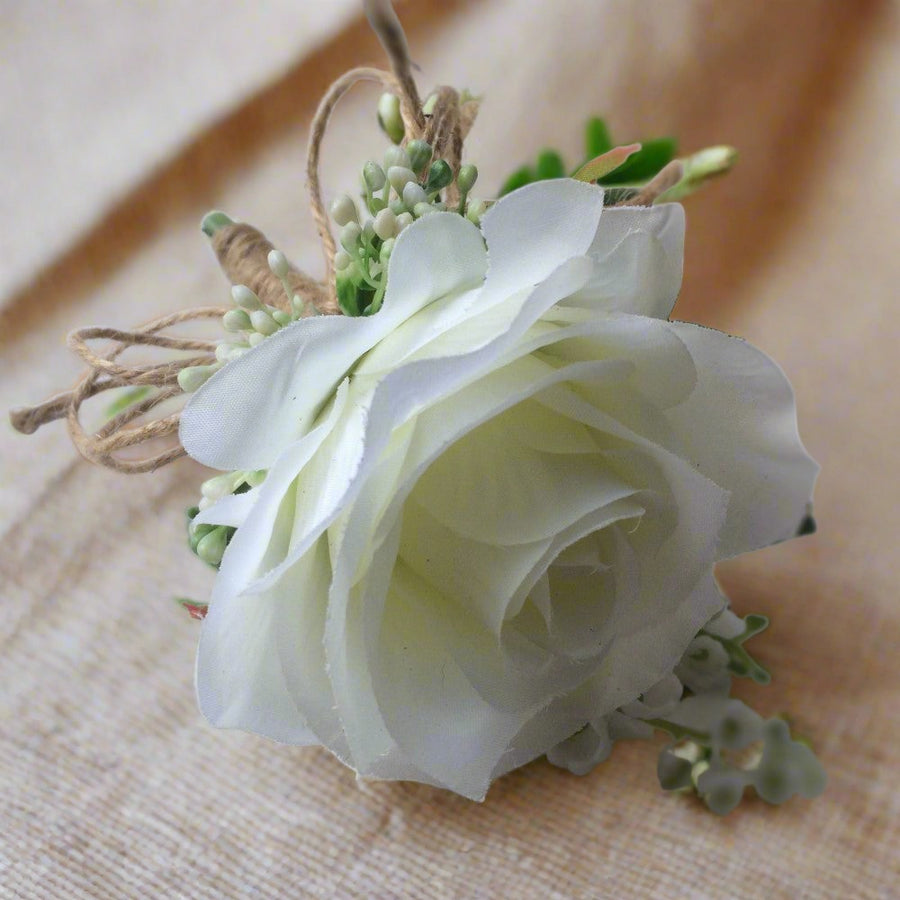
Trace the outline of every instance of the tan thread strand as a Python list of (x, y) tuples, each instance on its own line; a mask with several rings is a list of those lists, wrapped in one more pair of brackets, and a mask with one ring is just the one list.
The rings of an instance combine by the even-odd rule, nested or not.
[[(90, 366), (72, 391), (55, 396), (36, 406), (12, 409), (9, 419), (18, 430), (30, 434), (48, 422), (65, 417), (72, 440), (83, 457), (123, 473), (150, 472), (187, 454), (180, 444), (140, 461), (116, 456), (118, 451), (178, 432), (179, 412), (134, 427), (130, 424), (180, 392), (175, 383), (184, 367), (213, 364), (216, 342), (158, 334), (168, 327), (196, 319), (222, 317), (228, 308), (204, 307), (168, 315), (131, 330), (102, 327), (79, 328), (68, 337), (68, 346)], [(439, 87), (432, 115), (425, 117), (413, 75), (405, 34), (389, 0), (366, 0), (366, 11), (389, 59), (391, 72), (365, 66), (352, 69), (336, 80), (322, 98), (312, 122), (307, 157), (307, 184), (311, 211), (325, 251), (327, 273), (323, 284), (290, 265), (286, 283), (319, 313), (340, 313), (335, 291), (333, 264), (336, 247), (322, 199), (319, 166), (322, 142), (332, 113), (342, 96), (360, 81), (372, 81), (399, 96), (406, 141), (428, 136), (438, 158), (444, 158), (456, 175), (460, 165), (463, 142), (477, 114), (477, 101), (468, 101), (461, 109), (458, 94), (450, 87)], [(291, 303), (279, 278), (269, 270), (267, 257), (273, 246), (259, 230), (241, 222), (217, 230), (212, 241), (221, 268), (232, 284), (245, 284), (268, 306), (290, 310)], [(80, 406), (88, 399), (111, 388), (143, 385), (157, 389), (153, 395), (122, 411), (93, 434), (86, 432), (79, 419)], [(201, 350), (206, 354), (158, 364), (124, 365), (116, 360), (127, 348), (135, 346), (149, 346), (178, 351)], [(95, 352), (87, 342), (106, 339), (114, 343), (106, 352)]]
[(412, 65), (406, 37), (399, 19), (390, 0), (364, 0), (364, 8), (371, 27), (378, 37), (387, 56), (397, 84), (396, 92), (400, 100), (401, 112), (405, 127), (407, 140), (419, 138), (424, 132), (426, 123), (419, 94), (412, 72)]
[(281, 279), (272, 272), (268, 264), (268, 255), (275, 247), (260, 230), (246, 223), (233, 223), (217, 230), (212, 238), (212, 245), (225, 277), (234, 285), (244, 285), (254, 292), (265, 305), (291, 312), (291, 297), (296, 294), (309, 301), (316, 312), (324, 314), (334, 314), (339, 312), (339, 307), (329, 303), (328, 293), (325, 285), (298, 269), (289, 262), (286, 279), (292, 295), (287, 295)]
[(617, 207), (640, 206), (650, 206), (662, 194), (680, 181), (683, 176), (684, 168), (680, 160), (673, 160), (668, 164), (647, 184), (633, 197), (615, 204)]
[(312, 122), (307, 155), (307, 187), (312, 215), (322, 242), (326, 260), (326, 282), (330, 292), (334, 291), (333, 263), (336, 247), (322, 199), (319, 169), (321, 147), (328, 122), (339, 100), (356, 84), (363, 81), (370, 81), (378, 83), (390, 90), (399, 90), (399, 84), (391, 73), (371, 67), (359, 67), (346, 72), (332, 84), (320, 102)]

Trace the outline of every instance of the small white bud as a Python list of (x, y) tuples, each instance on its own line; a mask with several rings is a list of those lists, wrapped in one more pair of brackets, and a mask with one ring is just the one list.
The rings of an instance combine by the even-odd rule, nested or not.
[(290, 324), (293, 320), (290, 313), (276, 308), (271, 314), (276, 323), (282, 327)]
[(383, 159), (385, 171), (393, 167), (398, 167), (411, 168), (411, 164), (409, 156), (405, 149), (396, 146), (387, 148)]
[(414, 173), (410, 168), (402, 166), (393, 166), (388, 169), (387, 174), (388, 179), (394, 189), (398, 195), (402, 195), (404, 188), (408, 183), (417, 181)]
[(358, 223), (354, 221), (346, 223), (342, 228), (340, 234), (340, 245), (352, 256), (355, 252), (361, 236), (362, 231)]
[(232, 298), (236, 304), (246, 310), (251, 311), (261, 308), (261, 303), (256, 294), (244, 285), (234, 285), (231, 290)]
[(397, 234), (398, 234), (414, 221), (414, 217), (409, 212), (405, 212), (397, 216), (396, 220), (397, 224)]
[(251, 348), (258, 346), (265, 338), (267, 336), (259, 332), (255, 332), (250, 334), (248, 338), (248, 342)]
[(397, 224), (397, 216), (389, 209), (384, 209), (379, 212), (374, 221), (374, 230), (378, 237), (385, 241), (391, 238), (396, 234)]
[(485, 201), (478, 199), (473, 199), (467, 204), (466, 217), (476, 225), (480, 223), (481, 218), (484, 214), (487, 207)]
[(221, 561), (227, 546), (227, 532), (225, 527), (221, 526), (215, 528), (198, 541), (196, 549), (197, 556), (207, 564), (215, 566), (219, 565)]
[(386, 263), (391, 254), (395, 244), (395, 238), (392, 237), (386, 240), (383, 244), (379, 252), (379, 258), (382, 263)]
[(404, 203), (407, 208), (414, 209), (418, 204), (427, 202), (428, 198), (424, 190), (418, 183), (412, 181), (403, 186), (402, 195)]
[(256, 332), (262, 335), (270, 335), (279, 330), (279, 326), (266, 309), (260, 309), (252, 312), (250, 315), (251, 324)]
[(337, 251), (334, 258), (334, 267), (336, 271), (343, 271), (352, 263), (352, 257), (343, 249)]
[(280, 278), (285, 278), (289, 273), (289, 264), (284, 254), (276, 248), (269, 252), (267, 258), (268, 266), (273, 274)]
[(460, 191), (463, 195), (468, 194), (471, 189), (477, 181), (478, 173), (477, 167), (471, 164), (467, 164), (460, 167), (457, 177), (457, 185)]
[(393, 93), (383, 93), (379, 99), (377, 109), (378, 122), (385, 133), (395, 144), (399, 144), (405, 135), (405, 130), (400, 110), (400, 99)]
[(223, 316), (223, 326), (227, 332), (236, 332), (249, 330), (252, 328), (250, 319), (246, 311), (241, 308), (230, 310)]
[(424, 202), (420, 202), (415, 205), (413, 212), (416, 218), (421, 218), (430, 214), (432, 214), (436, 211), (430, 203)]
[(385, 185), (386, 177), (384, 170), (375, 162), (370, 160), (365, 163), (363, 170), (363, 178), (366, 185), (370, 191), (376, 191), (381, 189)]
[(221, 367), (220, 363), (210, 365), (186, 367), (179, 372), (177, 380), (180, 387), (185, 393), (191, 393), (197, 390)]
[(306, 301), (299, 295), (295, 294), (292, 299), (292, 310), (295, 319), (303, 317), (306, 313), (307, 307)]
[(331, 214), (334, 221), (339, 225), (344, 226), (352, 222), (358, 222), (358, 210), (352, 198), (348, 195), (344, 194), (335, 199), (331, 206)]

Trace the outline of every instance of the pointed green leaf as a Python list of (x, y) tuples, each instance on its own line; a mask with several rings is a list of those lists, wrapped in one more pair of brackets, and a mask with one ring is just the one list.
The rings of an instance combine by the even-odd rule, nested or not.
[(590, 160), (602, 155), (611, 150), (614, 146), (610, 133), (604, 120), (598, 117), (594, 117), (588, 120), (585, 131), (585, 146), (586, 158)]
[(118, 393), (115, 399), (107, 406), (105, 411), (106, 421), (111, 420), (124, 411), (134, 405), (140, 402), (155, 390), (153, 386), (146, 385), (123, 389)]
[(641, 183), (650, 179), (654, 176), (667, 164), (673, 159), (676, 151), (676, 142), (670, 138), (662, 138), (644, 142), (640, 147), (640, 151), (630, 156), (627, 162), (616, 169), (612, 175), (601, 176), (604, 185)]
[(574, 179), (590, 183), (603, 179), (610, 173), (622, 167), (628, 159), (641, 150), (641, 144), (632, 144), (615, 148), (589, 161), (573, 174)]
[(562, 158), (556, 151), (545, 149), (538, 155), (536, 168), (537, 180), (547, 180), (561, 178), (565, 177), (566, 172)]
[(498, 195), (503, 196), (515, 190), (536, 180), (536, 175), (530, 166), (522, 166), (508, 177), (504, 183)]

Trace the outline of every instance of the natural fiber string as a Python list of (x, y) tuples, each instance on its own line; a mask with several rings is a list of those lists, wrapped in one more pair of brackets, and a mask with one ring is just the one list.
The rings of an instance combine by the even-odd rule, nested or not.
[[(48, 422), (66, 418), (73, 443), (84, 458), (124, 473), (150, 472), (187, 454), (180, 443), (148, 458), (135, 460), (117, 456), (118, 451), (177, 433), (180, 412), (136, 426), (131, 424), (166, 401), (183, 396), (177, 382), (183, 368), (214, 363), (216, 342), (173, 337), (158, 333), (174, 325), (196, 319), (221, 318), (227, 308), (203, 307), (168, 315), (133, 330), (97, 327), (79, 329), (69, 336), (68, 344), (90, 367), (72, 391), (56, 395), (35, 406), (11, 410), (10, 420), (14, 428), (29, 435)], [(341, 97), (357, 83), (370, 80), (398, 96), (405, 130), (404, 142), (423, 138), (433, 146), (435, 158), (445, 159), (455, 174), (459, 169), (464, 141), (478, 113), (478, 102), (472, 99), (461, 105), (458, 93), (449, 86), (436, 89), (430, 114), (425, 115), (415, 82), (405, 36), (389, 0), (364, 0), (367, 15), (388, 56), (391, 71), (367, 67), (355, 68), (335, 80), (321, 101), (312, 122), (307, 157), (307, 183), (311, 211), (327, 258), (324, 283), (290, 266), (285, 282), (320, 314), (339, 314), (335, 291), (333, 264), (336, 248), (323, 202), (319, 172), (322, 143), (332, 114)], [(273, 246), (258, 229), (245, 223), (228, 223), (214, 230), (211, 241), (223, 272), (232, 284), (246, 285), (269, 306), (289, 309), (282, 282), (269, 269), (267, 257)], [(86, 432), (78, 417), (83, 402), (109, 389), (148, 385), (155, 393), (128, 407), (93, 434)], [(151, 346), (178, 351), (199, 350), (203, 355), (138, 366), (126, 366), (116, 361), (124, 351), (133, 346)], [(91, 350), (87, 341), (109, 339), (116, 344), (103, 355)]]
[[(16, 409), (9, 414), (14, 428), (24, 433), (32, 433), (48, 422), (66, 417), (71, 438), (82, 457), (126, 474), (152, 471), (186, 454), (180, 443), (145, 459), (129, 459), (116, 456), (120, 450), (173, 434), (178, 428), (179, 414), (175, 413), (155, 421), (132, 427), (127, 426), (160, 404), (183, 394), (177, 383), (178, 373), (186, 366), (211, 364), (215, 359), (215, 342), (159, 334), (164, 330), (178, 324), (201, 319), (220, 318), (228, 309), (220, 307), (205, 307), (183, 311), (158, 318), (135, 330), (127, 331), (112, 328), (92, 327), (79, 329), (69, 335), (68, 346), (88, 364), (89, 369), (72, 391), (58, 395), (35, 407)], [(88, 399), (111, 388), (146, 386), (156, 389), (154, 393), (115, 416), (95, 433), (86, 431), (79, 418), (82, 404)], [(116, 361), (128, 348), (142, 345), (180, 351), (203, 351), (201, 355), (149, 365), (128, 366)], [(87, 342), (99, 339), (113, 340), (115, 344), (104, 353), (95, 353)]]

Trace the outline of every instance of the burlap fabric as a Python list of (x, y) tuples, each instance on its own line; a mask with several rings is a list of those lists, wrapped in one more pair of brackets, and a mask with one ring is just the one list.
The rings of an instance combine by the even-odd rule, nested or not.
[[(150, 476), (120, 476), (75, 460), (61, 427), (27, 438), (2, 432), (2, 655), (0, 659), (0, 896), (44, 898), (200, 897), (887, 898), (900, 896), (900, 712), (897, 441), (900, 436), (897, 215), (900, 192), (900, 9), (892, 2), (593, 0), (419, 1), (402, 9), (423, 84), (456, 83), (488, 94), (467, 154), (481, 166), (482, 193), (554, 135), (574, 160), (584, 118), (603, 111), (622, 139), (676, 131), (686, 149), (726, 140), (742, 148), (736, 173), (688, 202), (687, 274), (677, 315), (744, 335), (777, 357), (796, 385), (803, 436), (824, 469), (817, 490), (818, 534), (729, 564), (720, 573), (737, 610), (769, 613), (775, 625), (754, 647), (777, 675), (771, 688), (741, 690), (765, 712), (794, 711), (797, 730), (815, 740), (831, 778), (824, 798), (774, 809), (754, 800), (721, 821), (692, 801), (661, 794), (654, 777), (655, 746), (624, 745), (592, 776), (577, 779), (540, 761), (499, 781), (481, 806), (421, 785), (360, 784), (326, 753), (210, 729), (195, 710), (191, 671), (198, 627), (170, 600), (176, 593), (203, 598), (212, 578), (183, 547), (182, 517), (204, 472), (188, 460)], [(152, 116), (141, 132), (147, 166), (120, 181), (114, 198), (85, 180), (58, 180), (67, 158), (23, 155), (3, 180), (30, 179), (29, 206), (51, 208), (61, 195), (40, 188), (50, 182), (94, 195), (62, 222), (51, 252), (26, 233), (16, 236), (24, 262), (4, 284), (28, 279), (29, 287), (4, 298), (0, 408), (38, 399), (72, 381), (79, 369), (62, 348), (61, 334), (86, 323), (127, 326), (163, 312), (228, 298), (196, 222), (207, 208), (221, 207), (264, 228), (299, 264), (319, 272), (320, 257), (301, 187), (305, 129), (322, 88), (349, 65), (382, 59), (374, 40), (358, 20), (321, 44), (297, 39), (297, 56), (287, 73), (274, 66), (262, 91), (231, 90), (228, 112), (212, 124), (200, 113), (168, 162), (158, 165)], [(360, 160), (380, 146), (372, 121), (372, 93), (349, 98), (326, 144), (325, 183), (334, 191), (351, 186)], [(63, 109), (87, 133), (102, 114), (109, 80), (94, 78)], [(19, 116), (4, 120), (4, 141), (24, 140), (41, 106), (18, 102)], [(66, 50), (85, 71), (97, 64), (102, 45), (83, 35)], [(16, 58), (18, 90), (27, 90), (41, 57), (23, 45)], [(184, 44), (215, 59), (214, 33), (197, 28)], [(153, 67), (134, 68), (123, 58), (116, 77), (144, 81)], [(276, 34), (285, 21), (261, 3), (255, 15), (270, 17), (263, 34)], [(3, 18), (22, 16), (31, 4), (6, 2)], [(131, 30), (120, 44), (155, 53)], [(241, 52), (266, 54), (263, 39), (244, 41)], [(31, 41), (32, 32), (7, 30), (4, 40)], [(114, 52), (116, 38), (106, 33), (102, 52)], [(3, 231), (18, 228), (7, 212)]]

